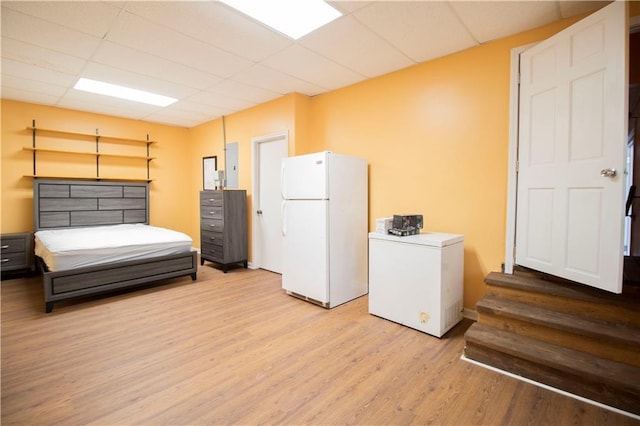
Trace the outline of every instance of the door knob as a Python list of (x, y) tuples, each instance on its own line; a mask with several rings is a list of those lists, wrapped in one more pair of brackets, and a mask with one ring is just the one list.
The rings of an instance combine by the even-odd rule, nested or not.
[(262, 210), (257, 210), (257, 212), (255, 212), (259, 215), (262, 215)]
[(615, 177), (617, 173), (615, 169), (609, 168), (611, 169), (602, 169), (600, 173), (602, 177)]

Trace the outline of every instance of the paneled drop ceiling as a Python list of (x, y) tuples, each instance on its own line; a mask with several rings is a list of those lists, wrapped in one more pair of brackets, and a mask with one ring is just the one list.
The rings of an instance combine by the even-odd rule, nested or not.
[[(1, 93), (3, 98), (186, 127), (190, 127), (251, 107), (292, 92), (313, 96), (472, 47), (490, 41), (603, 7), (608, 1), (336, 1), (329, 2), (345, 15), (295, 42), (217, 1), (55, 1), (6, 1), (2, 0)], [(178, 102), (163, 108), (78, 91), (72, 87), (81, 76), (178, 98)]]

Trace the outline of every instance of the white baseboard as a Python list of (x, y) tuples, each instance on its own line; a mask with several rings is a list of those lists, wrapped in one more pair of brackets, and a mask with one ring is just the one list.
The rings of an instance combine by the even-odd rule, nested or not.
[(596, 401), (591, 400), (581, 396), (573, 394), (563, 390), (532, 380), (515, 374), (477, 361), (467, 358), (463, 355), (461, 355), (461, 359), (465, 361), (488, 369), (499, 373), (534, 385), (575, 399), (627, 416), (635, 419), (640, 420), (640, 416)]

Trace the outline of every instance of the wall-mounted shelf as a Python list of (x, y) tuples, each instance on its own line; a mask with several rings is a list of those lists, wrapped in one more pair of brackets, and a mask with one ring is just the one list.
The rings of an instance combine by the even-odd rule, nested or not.
[(117, 177), (119, 178), (111, 177), (76, 177), (64, 175), (22, 175), (27, 178), (46, 179), (62, 179), (69, 180), (92, 181), (103, 181), (126, 182), (152, 182), (153, 179), (127, 178)]
[(26, 127), (28, 130), (35, 131), (50, 133), (57, 133), (63, 135), (82, 137), (93, 138), (99, 137), (101, 139), (107, 139), (115, 142), (116, 141), (137, 143), (146, 144), (153, 144), (158, 142), (156, 141), (144, 139), (126, 138), (116, 136), (104, 135), (100, 135), (96, 130), (95, 134), (91, 133), (77, 132), (55, 129), (35, 127), (35, 125)]
[[(91, 180), (130, 181), (152, 182), (149, 175), (150, 162), (156, 158), (150, 155), (150, 146), (158, 142), (149, 139), (147, 134), (147, 139), (125, 138), (117, 136), (101, 135), (97, 128), (95, 134), (37, 127), (34, 120), (32, 125), (26, 128), (32, 132), (32, 147), (23, 147), (23, 150), (32, 152), (33, 160), (33, 173), (23, 176), (34, 178), (45, 178)], [(95, 161), (95, 176), (81, 176), (77, 177), (65, 175), (37, 173), (37, 160), (47, 161), (37, 157), (41, 155), (53, 154), (94, 157)], [(146, 164), (146, 179), (136, 178), (110, 177), (101, 173), (101, 158), (109, 158), (135, 160), (144, 160)], [(93, 151), (78, 149), (66, 149), (54, 147), (42, 147), (36, 145), (36, 135), (42, 136), (47, 135), (50, 139), (75, 139), (80, 144), (91, 142), (94, 147)], [(105, 152), (100, 151), (104, 144), (141, 144), (145, 150), (144, 154), (125, 154)], [(67, 140), (67, 147), (70, 142)]]
[(56, 149), (43, 148), (23, 147), (23, 150), (29, 151), (44, 152), (55, 153), (70, 154), (85, 155), (94, 156), (101, 157), (99, 156), (105, 157), (124, 158), (139, 159), (154, 160), (155, 157), (144, 156), (140, 155), (133, 155), (113, 154), (97, 152), (81, 151), (66, 150)]

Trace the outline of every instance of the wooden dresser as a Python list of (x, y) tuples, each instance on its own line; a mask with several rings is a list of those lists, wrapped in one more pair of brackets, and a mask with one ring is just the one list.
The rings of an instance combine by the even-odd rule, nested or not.
[(201, 239), (201, 265), (207, 260), (221, 265), (225, 274), (230, 264), (241, 263), (246, 269), (248, 258), (247, 205), (245, 190), (205, 190), (200, 192), (200, 217)]

